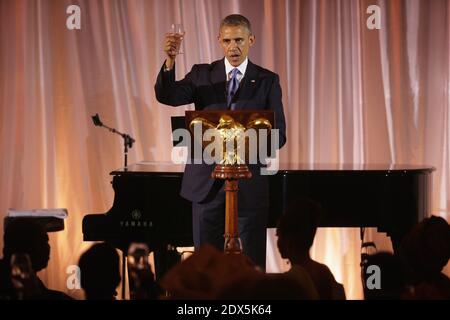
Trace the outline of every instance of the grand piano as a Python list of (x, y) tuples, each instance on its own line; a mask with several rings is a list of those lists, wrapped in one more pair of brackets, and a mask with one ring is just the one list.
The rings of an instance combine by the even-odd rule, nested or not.
[[(315, 200), (322, 205), (324, 212), (319, 223), (319, 227), (374, 227), (390, 236), (395, 250), (406, 232), (430, 213), (431, 178), (434, 168), (425, 166), (397, 165), (325, 165), (281, 164), (277, 173), (270, 177), (270, 209), (268, 227), (275, 227), (277, 220), (293, 200), (301, 197)], [(179, 196), (184, 166), (167, 163), (140, 162), (112, 172), (112, 184), (115, 194), (114, 203), (107, 213), (86, 215), (83, 220), (83, 237), (85, 241), (106, 241), (125, 252), (131, 242), (145, 242), (151, 250), (161, 253), (168, 247), (193, 246), (192, 234), (191, 203)]]

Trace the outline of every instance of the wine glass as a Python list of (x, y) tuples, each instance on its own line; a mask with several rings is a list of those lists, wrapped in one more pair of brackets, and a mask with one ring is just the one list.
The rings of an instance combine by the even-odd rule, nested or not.
[(170, 33), (174, 34), (180, 41), (178, 46), (177, 49), (177, 54), (182, 54), (184, 53), (182, 49), (181, 50), (182, 42), (185, 32), (183, 24), (174, 24), (176, 23), (172, 24), (170, 29)]

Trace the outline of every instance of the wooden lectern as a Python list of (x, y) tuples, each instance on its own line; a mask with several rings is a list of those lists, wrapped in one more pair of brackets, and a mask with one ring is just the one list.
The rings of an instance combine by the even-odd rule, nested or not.
[[(260, 130), (266, 130), (266, 146), (270, 146), (270, 131), (274, 126), (274, 112), (267, 110), (252, 110), (240, 111), (218, 110), (216, 111), (186, 111), (186, 124), (190, 131), (193, 143), (201, 144), (203, 153), (205, 148), (214, 149), (214, 161), (216, 165), (211, 178), (224, 180), (224, 189), (226, 193), (225, 210), (225, 216), (224, 251), (228, 253), (242, 253), (242, 246), (238, 231), (238, 179), (249, 179), (252, 175), (247, 165), (258, 163), (259, 136)], [(207, 147), (213, 142), (218, 148)]]

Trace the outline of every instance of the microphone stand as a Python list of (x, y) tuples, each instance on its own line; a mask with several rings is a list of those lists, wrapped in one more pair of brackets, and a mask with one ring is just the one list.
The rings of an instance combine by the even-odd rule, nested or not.
[[(124, 171), (127, 171), (128, 149), (131, 149), (135, 141), (129, 134), (122, 133), (114, 128), (104, 125), (101, 121), (98, 114), (95, 114), (92, 118), (94, 125), (97, 126), (103, 127), (107, 129), (111, 132), (119, 135), (123, 138), (124, 146)], [(126, 273), (126, 257), (127, 253), (123, 251), (122, 254), (122, 290), (121, 295), (122, 293), (122, 299), (125, 299), (125, 295), (126, 279), (125, 275)]]
[(128, 157), (128, 149), (131, 149), (135, 141), (130, 135), (123, 133), (122, 133), (114, 128), (112, 128), (103, 124), (100, 119), (98, 114), (94, 115), (96, 116), (92, 116), (93, 121), (95, 126), (98, 126), (103, 127), (107, 129), (111, 132), (119, 135), (123, 138), (124, 146), (124, 171), (127, 171)]

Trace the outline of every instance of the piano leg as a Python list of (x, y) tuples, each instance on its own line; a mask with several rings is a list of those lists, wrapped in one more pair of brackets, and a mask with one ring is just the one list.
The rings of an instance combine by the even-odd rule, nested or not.
[(124, 253), (124, 251), (122, 251), (122, 290), (121, 294), (122, 296), (122, 300), (125, 300), (125, 296), (126, 280), (126, 256)]
[(154, 251), (154, 257), (155, 271), (156, 281), (159, 281), (163, 277), (165, 273), (175, 265), (181, 262), (181, 254), (177, 252), (176, 247), (170, 245), (161, 248)]

